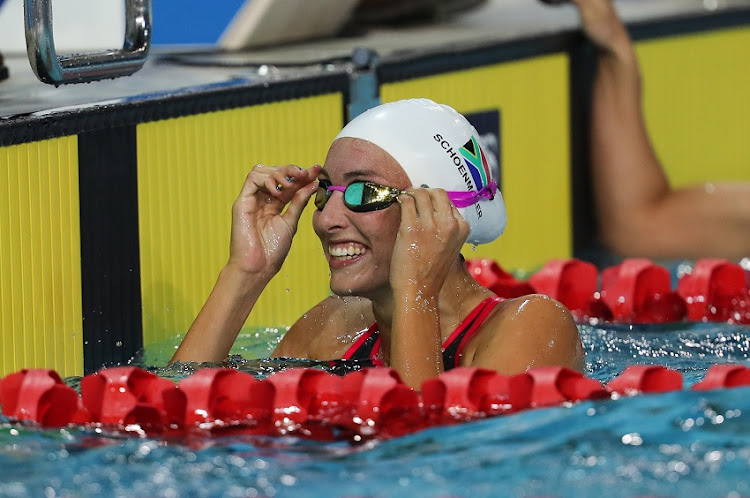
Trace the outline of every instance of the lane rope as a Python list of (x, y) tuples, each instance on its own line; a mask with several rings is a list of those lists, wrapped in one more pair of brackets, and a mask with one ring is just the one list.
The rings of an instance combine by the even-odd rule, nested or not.
[(594, 264), (571, 258), (550, 260), (526, 281), (517, 279), (492, 259), (479, 259), (467, 260), (467, 269), (477, 281), (501, 297), (511, 298), (533, 293), (545, 294), (559, 301), (569, 308), (578, 322), (651, 323), (662, 323), (682, 321), (703, 321), (750, 324), (750, 273), (740, 265), (723, 259), (704, 259), (697, 261), (691, 273), (679, 276), (677, 288), (672, 289), (670, 270), (647, 259), (633, 258), (624, 260), (621, 264), (604, 269), (600, 274)]
[[(381, 439), (401, 436), (427, 428), (511, 414), (515, 412), (589, 400), (601, 400), (646, 393), (662, 393), (684, 389), (680, 372), (659, 365), (631, 365), (605, 385), (576, 371), (561, 367), (538, 367), (518, 375), (506, 376), (489, 369), (460, 367), (425, 381), (418, 391), (403, 383), (396, 371), (389, 368), (368, 368), (338, 376), (315, 368), (294, 368), (279, 372), (260, 380), (247, 373), (225, 368), (201, 369), (177, 383), (136, 367), (126, 366), (103, 369), (82, 379), (80, 396), (53, 370), (29, 369), (10, 374), (0, 381), (0, 399), (3, 414), (15, 423), (30, 423), (45, 428), (62, 427), (70, 425), (102, 427), (109, 430), (149, 436), (175, 434), (292, 436), (324, 441), (345, 440), (360, 442), (376, 437)], [(750, 369), (742, 365), (716, 364), (709, 369), (702, 380), (691, 387), (693, 391), (750, 386)]]
[[(177, 383), (130, 365), (104, 369), (81, 379), (80, 395), (52, 369), (25, 369), (0, 379), (0, 402), (3, 414), (12, 421), (48, 427), (91, 425), (137, 434), (234, 433), (276, 436), (290, 435), (319, 440), (362, 440), (400, 436), (429, 427), (463, 422), (573, 402), (681, 390), (684, 382), (679, 372), (658, 365), (632, 365), (605, 385), (565, 367), (539, 367), (510, 377), (482, 368), (456, 368), (424, 382), (418, 391), (404, 384), (396, 371), (388, 368), (369, 368), (339, 376), (314, 368), (291, 368), (260, 380), (247, 373), (225, 368), (201, 369)], [(577, 259), (552, 260), (525, 282), (517, 279), (490, 259), (467, 260), (467, 267), (476, 280), (500, 296), (510, 298), (532, 293), (544, 293), (567, 305), (579, 322), (659, 323), (687, 320), (750, 324), (750, 273), (738, 264), (718, 259), (698, 260), (691, 273), (680, 276), (676, 290), (671, 287), (670, 271), (646, 259), (628, 259), (599, 273), (594, 265)], [(742, 365), (716, 364), (691, 389), (697, 391), (750, 385), (750, 369)]]

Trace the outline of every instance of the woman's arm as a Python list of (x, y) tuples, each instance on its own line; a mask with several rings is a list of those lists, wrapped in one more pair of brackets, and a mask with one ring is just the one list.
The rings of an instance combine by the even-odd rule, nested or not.
[(218, 362), (225, 359), (247, 317), (268, 282), (265, 278), (254, 278), (228, 263), (221, 271), (213, 290), (170, 361)]
[(244, 322), (267, 284), (279, 270), (289, 251), (301, 213), (316, 189), (314, 181), (321, 168), (317, 165), (306, 171), (294, 166), (272, 168), (258, 165), (249, 173), (238, 198), (233, 205), (229, 262), (222, 270), (210, 295), (173, 357), (170, 361), (221, 361), (226, 357)]
[(678, 189), (672, 189), (650, 142), (642, 111), (641, 81), (637, 59), (632, 43), (610, 0), (572, 0), (579, 9), (584, 32), (598, 49), (598, 66), (592, 95), (591, 160), (594, 195), (602, 240), (611, 250), (626, 256), (641, 256), (658, 258), (705, 257), (709, 256), (733, 258), (750, 255), (750, 183), (710, 184)]
[(459, 259), (460, 251), (469, 233), (469, 226), (450, 201), (445, 191), (438, 189), (409, 189), (398, 198), (401, 208), (401, 222), (392, 257), (390, 279), (394, 300), (392, 327), (390, 337), (390, 365), (398, 372), (405, 383), (418, 389), (424, 380), (437, 376), (443, 371), (441, 327), (439, 309), (439, 296), (448, 274)]

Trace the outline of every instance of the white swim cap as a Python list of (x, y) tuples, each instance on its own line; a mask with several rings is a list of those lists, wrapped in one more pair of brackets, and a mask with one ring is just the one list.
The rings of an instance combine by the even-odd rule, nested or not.
[[(414, 187), (425, 185), (450, 191), (468, 191), (477, 192), (499, 179), (493, 176), (487, 154), (478, 141), (479, 134), (463, 115), (446, 105), (441, 105), (427, 99), (408, 99), (384, 104), (373, 108), (358, 116), (345, 126), (335, 139), (346, 137), (363, 139), (385, 150), (401, 165)], [(491, 242), (501, 235), (508, 221), (501, 192), (497, 190), (492, 198), (484, 198), (466, 207), (457, 208), (471, 228), (466, 242), (477, 244)]]

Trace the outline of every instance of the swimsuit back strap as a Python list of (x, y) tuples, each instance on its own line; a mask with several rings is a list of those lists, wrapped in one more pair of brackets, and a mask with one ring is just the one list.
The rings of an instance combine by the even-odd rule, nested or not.
[(444, 355), (443, 353), (444, 367), (447, 370), (460, 366), (459, 362), (464, 349), (470, 340), (478, 331), (486, 319), (494, 309), (497, 304), (501, 302), (503, 298), (494, 296), (484, 300), (472, 310), (472, 311), (461, 323), (448, 338), (443, 345)]
[[(494, 296), (484, 300), (478, 305), (471, 312), (459, 325), (443, 344), (443, 354), (444, 366), (446, 370), (457, 367), (462, 353), (467, 343), (476, 333), (497, 304), (504, 299)], [(379, 355), (381, 340), (377, 322), (371, 325), (366, 332), (359, 337), (349, 348), (342, 357), (343, 360), (370, 360), (374, 366), (385, 366)]]

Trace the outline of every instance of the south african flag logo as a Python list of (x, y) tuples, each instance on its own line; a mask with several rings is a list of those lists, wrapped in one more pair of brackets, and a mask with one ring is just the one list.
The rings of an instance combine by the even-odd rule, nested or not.
[(470, 140), (465, 143), (459, 150), (478, 190), (489, 184), (490, 179), (490, 174), (489, 165), (483, 151), (474, 136), (471, 136)]

